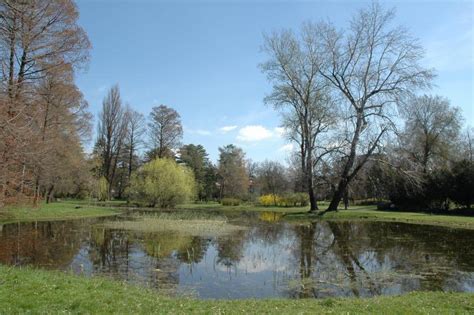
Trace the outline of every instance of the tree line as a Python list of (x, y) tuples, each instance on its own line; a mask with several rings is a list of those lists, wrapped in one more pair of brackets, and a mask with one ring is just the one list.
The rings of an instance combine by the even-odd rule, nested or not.
[(297, 146), (285, 165), (275, 161), (251, 162), (240, 147), (231, 144), (219, 148), (219, 160), (212, 164), (203, 145), (182, 143), (183, 130), (179, 113), (167, 105), (154, 106), (146, 117), (124, 102), (118, 85), (111, 87), (102, 103), (92, 154), (85, 154), (83, 144), (90, 138), (92, 115), (87, 111), (88, 105), (74, 81), (75, 73), (87, 65), (91, 45), (84, 30), (77, 24), (78, 11), (74, 1), (28, 1), (0, 0), (0, 40), (2, 60), (0, 106), (0, 206), (22, 202), (52, 201), (57, 197), (92, 197), (102, 200), (112, 199), (145, 200), (148, 205), (170, 206), (185, 199), (255, 201), (262, 195), (274, 203), (289, 204), (304, 192), (312, 212), (318, 210), (318, 201), (329, 200), (328, 211), (336, 210), (342, 200), (346, 205), (353, 199), (388, 201), (399, 207), (448, 209), (451, 203), (471, 207), (473, 187), (473, 128), (463, 128), (461, 111), (442, 96), (422, 94), (432, 86), (435, 70), (423, 66), (424, 49), (405, 27), (393, 26), (394, 12), (374, 3), (356, 13), (345, 28), (339, 30), (329, 21), (304, 23), (300, 29), (276, 31), (264, 37), (263, 47), (268, 59), (259, 66), (273, 87), (265, 102), (279, 112), (287, 140)]

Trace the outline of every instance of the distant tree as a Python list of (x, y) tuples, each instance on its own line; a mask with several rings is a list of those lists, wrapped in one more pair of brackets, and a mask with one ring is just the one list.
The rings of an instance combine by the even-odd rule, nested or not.
[(107, 95), (103, 100), (102, 109), (99, 114), (98, 131), (98, 136), (95, 149), (96, 153), (100, 156), (101, 162), (100, 171), (100, 175), (105, 177), (108, 183), (109, 192), (109, 198), (110, 198), (116, 176), (117, 167), (120, 156), (123, 152), (127, 129), (127, 117), (125, 114), (125, 109), (122, 102), (118, 85), (114, 85), (109, 91)]
[(155, 159), (143, 165), (137, 172), (132, 175), (129, 191), (130, 199), (139, 203), (143, 202), (152, 207), (168, 208), (173, 207), (177, 204), (193, 199), (195, 194), (195, 182), (193, 173), (190, 169), (183, 165), (178, 165), (173, 159)]
[(351, 20), (347, 30), (339, 31), (329, 21), (309, 26), (311, 32), (317, 34), (318, 42), (316, 50), (322, 61), (318, 71), (330, 85), (335, 97), (339, 99), (343, 107), (341, 112), (346, 113), (342, 131), (344, 147), (342, 151), (344, 158), (337, 185), (327, 211), (336, 210), (348, 186), (379, 146), (384, 136), (393, 126), (394, 105), (407, 94), (429, 86), (434, 75), (432, 71), (423, 67), (420, 63), (425, 53), (418, 40), (412, 37), (404, 27), (391, 27), (395, 14), (394, 10), (385, 10), (375, 1), (369, 8), (360, 10)]
[(451, 107), (449, 101), (443, 97), (423, 95), (419, 97), (415, 97), (411, 99), (405, 104), (403, 108), (406, 121), (403, 137), (403, 149), (408, 152), (409, 156), (416, 164), (420, 165), (423, 173), (427, 173), (429, 169), (433, 167), (435, 162), (447, 161), (452, 153), (455, 149), (456, 140), (460, 131), (461, 117), (459, 109), (455, 107)]
[(145, 121), (144, 116), (140, 113), (134, 110), (129, 107), (128, 106), (125, 113), (127, 126), (125, 144), (125, 151), (127, 152), (128, 180), (130, 180), (132, 172), (138, 167), (138, 151), (143, 143), (144, 140), (143, 137), (146, 130), (145, 127)]
[(249, 184), (249, 180), (246, 168), (245, 155), (242, 149), (231, 144), (220, 148), (219, 149), (219, 153), (218, 174), (219, 178), (218, 182), (220, 187), (220, 198), (229, 197), (242, 198), (247, 195)]
[(198, 197), (200, 200), (207, 199), (206, 190), (206, 175), (207, 171), (210, 166), (210, 162), (208, 158), (208, 154), (202, 145), (187, 144), (181, 147), (179, 151), (180, 155), (180, 161), (190, 168), (193, 172), (196, 180), (197, 190)]
[(281, 164), (275, 161), (270, 161), (266, 160), (259, 165), (257, 172), (257, 184), (260, 190), (261, 194), (270, 194), (275, 196), (283, 194), (288, 188), (288, 181), (285, 167)]
[(149, 144), (150, 150), (147, 155), (149, 159), (171, 157), (175, 154), (171, 151), (179, 147), (183, 132), (180, 116), (177, 111), (164, 105), (157, 106), (153, 107), (151, 112), (148, 127), (149, 125)]

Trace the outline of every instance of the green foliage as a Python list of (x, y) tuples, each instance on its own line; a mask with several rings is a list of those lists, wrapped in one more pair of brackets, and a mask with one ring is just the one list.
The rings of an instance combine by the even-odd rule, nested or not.
[(144, 203), (152, 207), (168, 208), (173, 207), (177, 204), (193, 199), (195, 195), (195, 180), (191, 170), (183, 165), (179, 165), (174, 161), (170, 159), (156, 159), (145, 164), (136, 172), (132, 176), (129, 191), (130, 198), (135, 202), (140, 203)]
[(108, 199), (109, 183), (108, 185), (107, 179), (103, 176), (99, 178), (97, 185), (97, 197), (99, 201), (104, 201)]
[(240, 205), (240, 200), (236, 198), (224, 198), (221, 200), (221, 204), (224, 206), (236, 206)]

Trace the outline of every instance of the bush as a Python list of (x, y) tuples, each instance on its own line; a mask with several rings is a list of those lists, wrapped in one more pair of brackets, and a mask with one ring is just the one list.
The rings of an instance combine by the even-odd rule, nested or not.
[(235, 198), (224, 198), (221, 200), (221, 204), (224, 206), (236, 206), (240, 205), (240, 200)]
[(174, 160), (168, 159), (156, 159), (144, 165), (132, 176), (128, 193), (132, 201), (139, 203), (145, 203), (149, 206), (153, 207), (158, 206), (161, 208), (168, 208), (173, 207), (177, 204), (191, 199), (195, 197), (196, 186), (193, 173), (189, 168), (177, 164)]
[(451, 177), (451, 188), (449, 194), (449, 196), (456, 204), (470, 208), (474, 201), (474, 163), (468, 160), (464, 160), (456, 163), (453, 167)]
[(309, 203), (309, 196), (304, 193), (290, 193), (282, 196), (270, 194), (261, 196), (259, 199), (259, 204), (263, 206), (269, 206), (290, 207), (299, 207), (297, 206), (306, 207)]
[(280, 196), (272, 194), (266, 194), (268, 195), (264, 195), (260, 196), (258, 200), (260, 205), (265, 206), (276, 206), (280, 203), (282, 198)]

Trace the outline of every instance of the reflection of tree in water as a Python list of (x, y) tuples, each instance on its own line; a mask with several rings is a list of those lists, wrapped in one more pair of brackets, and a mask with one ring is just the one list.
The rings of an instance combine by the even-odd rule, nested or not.
[(87, 228), (84, 227), (84, 221), (58, 221), (56, 222), (42, 222), (18, 223), (3, 225), (0, 234), (0, 261), (2, 264), (15, 265), (31, 265), (55, 269), (63, 269), (69, 266), (74, 256), (80, 248), (82, 242), (87, 236)]
[(221, 264), (229, 268), (236, 265), (240, 261), (243, 256), (244, 243), (246, 242), (247, 231), (242, 230), (238, 230), (230, 235), (221, 237), (218, 237), (215, 241), (218, 252), (217, 259), (217, 264)]
[(454, 270), (463, 269), (472, 273), (472, 264), (466, 260), (474, 258), (467, 241), (455, 244), (455, 239), (466, 238), (466, 231), (452, 231), (446, 234), (446, 229), (434, 227), (419, 227), (405, 224), (383, 223), (368, 223), (334, 222), (329, 221), (297, 226), (294, 229), (298, 243), (294, 250), (296, 260), (299, 265), (298, 286), (289, 290), (292, 297), (316, 297), (332, 295), (346, 295), (363, 296), (405, 292), (416, 290), (447, 290), (461, 287), (455, 283), (461, 281), (460, 276), (455, 274)]

